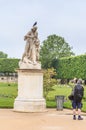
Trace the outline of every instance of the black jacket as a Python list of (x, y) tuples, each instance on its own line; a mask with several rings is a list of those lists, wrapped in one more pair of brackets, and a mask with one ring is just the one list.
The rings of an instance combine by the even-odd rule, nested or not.
[(74, 101), (81, 102), (82, 99), (84, 94), (84, 89), (82, 85), (81, 84), (77, 84), (76, 86), (75, 84), (74, 91)]

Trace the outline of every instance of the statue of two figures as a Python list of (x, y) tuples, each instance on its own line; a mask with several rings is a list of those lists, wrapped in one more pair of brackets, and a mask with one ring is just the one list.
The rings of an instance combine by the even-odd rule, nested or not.
[(40, 46), (40, 42), (38, 37), (37, 26), (33, 26), (29, 32), (24, 36), (24, 39), (26, 42), (24, 53), (23, 52), (22, 58), (19, 63), (20, 70), (21, 69), (41, 69), (41, 63), (39, 61), (39, 56)]

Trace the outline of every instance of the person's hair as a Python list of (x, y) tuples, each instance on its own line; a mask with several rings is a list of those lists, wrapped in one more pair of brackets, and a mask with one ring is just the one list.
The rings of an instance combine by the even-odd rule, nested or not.
[(80, 78), (77, 82), (77, 84), (82, 84), (82, 80)]
[(74, 78), (74, 83), (77, 83), (78, 79), (76, 78)]

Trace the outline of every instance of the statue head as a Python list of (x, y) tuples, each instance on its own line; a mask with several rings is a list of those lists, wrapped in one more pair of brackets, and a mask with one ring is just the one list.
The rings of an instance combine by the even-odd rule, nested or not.
[(37, 26), (33, 26), (33, 28), (31, 30), (35, 32), (37, 30)]

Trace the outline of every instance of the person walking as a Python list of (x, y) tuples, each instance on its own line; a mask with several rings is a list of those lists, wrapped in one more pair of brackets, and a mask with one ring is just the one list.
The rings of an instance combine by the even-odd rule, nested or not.
[(77, 84), (75, 84), (73, 95), (72, 105), (73, 109), (73, 119), (76, 120), (76, 115), (78, 110), (78, 120), (83, 120), (83, 118), (81, 116), (82, 100), (84, 93), (84, 89), (82, 85), (82, 81), (80, 78), (77, 82)]

